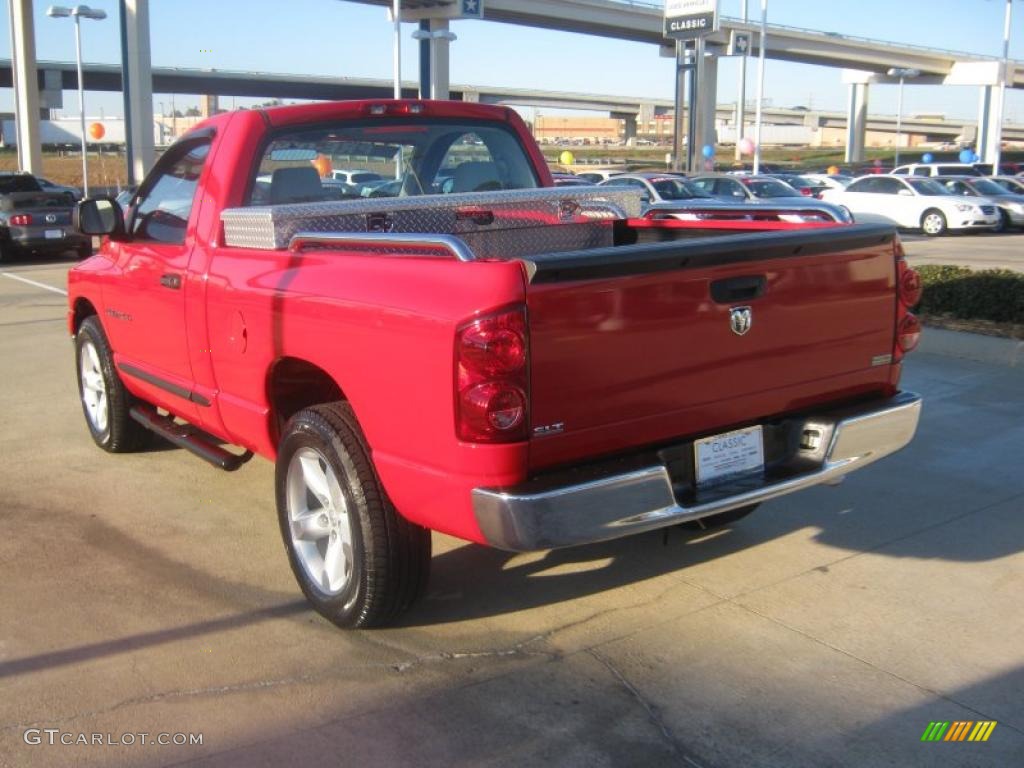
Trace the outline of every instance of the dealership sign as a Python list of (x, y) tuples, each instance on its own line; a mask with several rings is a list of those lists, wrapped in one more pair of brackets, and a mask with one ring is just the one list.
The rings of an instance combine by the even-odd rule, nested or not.
[(718, 29), (718, 0), (666, 0), (664, 14), (664, 33), (666, 37), (678, 39), (693, 39), (710, 34)]

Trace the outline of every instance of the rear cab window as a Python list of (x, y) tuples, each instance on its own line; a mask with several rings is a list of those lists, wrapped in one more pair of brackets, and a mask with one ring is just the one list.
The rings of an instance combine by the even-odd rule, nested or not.
[[(528, 156), (513, 129), (491, 122), (418, 116), (414, 119), (389, 117), (348, 120), (278, 132), (265, 147), (253, 177), (248, 205), (268, 205), (381, 197), (393, 197), (538, 188), (539, 181)], [(334, 168), (359, 168), (363, 172), (352, 176), (348, 185), (332, 179)]]

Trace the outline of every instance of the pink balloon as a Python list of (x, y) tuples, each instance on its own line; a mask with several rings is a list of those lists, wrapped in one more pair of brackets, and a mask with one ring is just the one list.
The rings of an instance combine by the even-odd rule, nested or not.
[(750, 154), (754, 152), (755, 147), (754, 143), (751, 139), (747, 138), (742, 138), (738, 143), (738, 147), (741, 154)]

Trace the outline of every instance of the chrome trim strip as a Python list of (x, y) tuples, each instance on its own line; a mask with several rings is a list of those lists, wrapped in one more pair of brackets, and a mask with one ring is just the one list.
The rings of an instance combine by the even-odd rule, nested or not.
[(298, 232), (291, 239), (288, 246), (290, 251), (297, 251), (303, 248), (320, 244), (343, 244), (376, 249), (383, 248), (427, 248), (447, 250), (460, 261), (467, 262), (476, 260), (476, 256), (463, 240), (451, 235), (408, 234), (396, 233), (330, 233)]
[(828, 432), (827, 423), (835, 423), (827, 446), (819, 468), (808, 473), (693, 506), (683, 506), (676, 501), (667, 468), (658, 465), (582, 483), (532, 492), (518, 492), (514, 489), (477, 488), (472, 491), (472, 503), (480, 529), (488, 543), (503, 550), (522, 551), (561, 547), (607, 540), (684, 522), (780, 497), (819, 484), (834, 483), (847, 474), (868, 465), (907, 446), (915, 434), (920, 417), (921, 397), (906, 391), (880, 405), (874, 404), (808, 417), (805, 424)]

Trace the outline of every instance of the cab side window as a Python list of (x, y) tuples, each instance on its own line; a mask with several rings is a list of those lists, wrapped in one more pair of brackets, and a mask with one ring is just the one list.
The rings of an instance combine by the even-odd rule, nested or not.
[(183, 244), (188, 222), (194, 203), (198, 182), (210, 149), (210, 139), (205, 139), (182, 146), (176, 153), (177, 157), (162, 167), (155, 179), (148, 180), (143, 194), (138, 200), (132, 220), (131, 231), (133, 239), (171, 244)]

